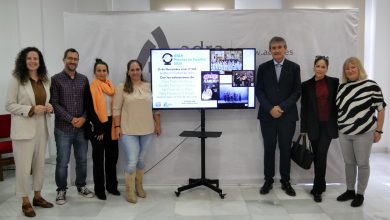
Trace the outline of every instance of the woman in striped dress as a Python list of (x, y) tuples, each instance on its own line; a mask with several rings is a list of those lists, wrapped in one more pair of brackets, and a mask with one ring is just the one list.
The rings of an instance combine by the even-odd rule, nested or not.
[[(336, 200), (341, 201), (354, 200), (350, 203), (352, 207), (358, 207), (362, 205), (364, 200), (364, 193), (367, 186), (370, 172), (369, 160), (372, 144), (378, 142), (381, 138), (384, 119), (384, 110), (386, 105), (380, 88), (375, 81), (367, 79), (367, 75), (359, 59), (355, 57), (351, 57), (344, 61), (342, 83), (339, 87), (336, 102), (338, 110), (338, 116), (339, 138), (340, 143), (345, 165), (347, 191), (340, 195)], [(357, 180), (357, 190), (355, 195), (355, 184)]]

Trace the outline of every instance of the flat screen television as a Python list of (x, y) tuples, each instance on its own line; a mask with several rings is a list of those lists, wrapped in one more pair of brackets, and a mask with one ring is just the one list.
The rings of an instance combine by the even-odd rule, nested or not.
[(151, 80), (153, 99), (153, 109), (248, 109), (255, 108), (255, 70), (256, 66), (255, 59), (255, 48), (236, 48), (234, 49), (151, 49), (150, 64)]

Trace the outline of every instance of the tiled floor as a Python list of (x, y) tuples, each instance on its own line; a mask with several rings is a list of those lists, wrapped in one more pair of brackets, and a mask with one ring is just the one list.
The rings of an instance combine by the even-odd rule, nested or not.
[[(329, 184), (322, 203), (315, 203), (309, 193), (311, 186), (303, 185), (293, 185), (297, 193), (297, 197), (289, 197), (281, 190), (279, 185), (274, 184), (274, 189), (267, 195), (259, 195), (259, 186), (220, 186), (227, 195), (223, 200), (214, 192), (206, 188), (200, 187), (181, 193), (180, 197), (176, 197), (174, 193), (178, 186), (145, 187), (148, 194), (147, 199), (139, 199), (137, 204), (130, 204), (126, 202), (123, 196), (118, 197), (109, 195), (107, 201), (101, 201), (95, 198), (91, 199), (83, 198), (76, 193), (76, 189), (72, 186), (68, 192), (68, 203), (62, 206), (55, 205), (52, 209), (35, 208), (37, 215), (34, 219), (51, 220), (101, 220), (105, 219), (150, 220), (251, 220), (259, 219), (266, 220), (285, 220), (289, 219), (296, 220), (337, 219), (344, 220), (376, 219), (381, 220), (390, 219), (390, 154), (376, 153), (371, 156), (371, 175), (363, 206), (358, 208), (349, 207), (350, 202), (337, 202), (336, 197), (345, 190), (345, 185)], [(14, 195), (14, 180), (13, 171), (6, 171), (6, 180), (0, 183), (0, 220), (26, 219), (21, 212), (21, 200)], [(43, 194), (49, 201), (54, 201), (56, 185), (52, 179), (53, 165), (47, 165), (47, 172)], [(120, 191), (124, 192), (124, 186), (120, 186)]]

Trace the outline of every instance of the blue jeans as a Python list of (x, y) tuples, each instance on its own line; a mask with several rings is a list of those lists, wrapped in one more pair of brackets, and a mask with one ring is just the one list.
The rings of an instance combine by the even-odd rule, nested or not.
[(86, 185), (87, 163), (88, 141), (86, 138), (83, 130), (73, 133), (66, 133), (56, 128), (54, 132), (56, 144), (57, 152), (56, 165), (55, 178), (57, 186), (57, 190), (67, 190), (68, 164), (70, 159), (71, 151), (71, 146), (73, 145), (76, 164), (76, 178), (75, 185), (78, 187), (82, 187)]
[(126, 162), (127, 164), (124, 170), (130, 174), (132, 174), (136, 169), (137, 168), (142, 169), (145, 167), (144, 160), (145, 155), (150, 145), (151, 141), (153, 137), (153, 132), (152, 134), (142, 135), (122, 135), (120, 139), (119, 140), (119, 145), (123, 150), (125, 153)]

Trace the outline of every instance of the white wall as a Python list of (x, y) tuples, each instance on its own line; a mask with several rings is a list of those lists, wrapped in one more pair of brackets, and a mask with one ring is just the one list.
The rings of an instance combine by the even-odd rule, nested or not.
[(69, 12), (114, 11), (143, 11), (150, 10), (149, 1), (139, 0), (0, 0), (0, 28), (1, 32), (0, 37), (0, 64), (1, 70), (0, 74), (1, 78), (0, 83), (0, 114), (6, 113), (4, 106), (6, 94), (9, 78), (14, 67), (14, 61), (20, 49), (29, 46), (34, 46), (40, 49), (44, 55), (46, 64), (50, 75), (53, 75), (63, 69), (62, 57), (64, 50), (64, 35), (63, 12)]
[[(390, 43), (389, 39), (390, 35), (390, 26), (388, 21), (390, 20), (390, 15), (389, 11), (390, 7), (390, 1), (386, 0), (371, 0), (367, 1), (373, 6), (372, 11), (372, 16), (375, 22), (374, 34), (373, 41), (373, 47), (371, 57), (372, 61), (371, 66), (372, 73), (369, 73), (372, 77), (380, 86), (384, 94), (386, 103), (389, 105), (390, 103), (390, 64), (389, 59)], [(383, 129), (384, 133), (382, 136), (383, 139), (375, 146), (377, 147), (386, 148), (389, 153), (390, 151), (390, 112), (388, 106), (386, 110), (386, 115), (385, 124)]]

